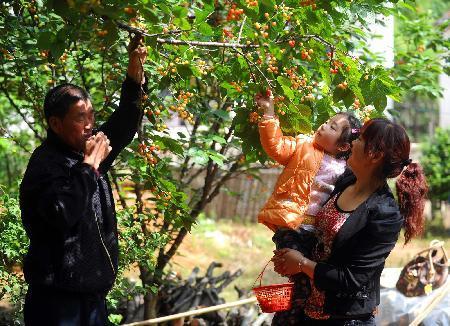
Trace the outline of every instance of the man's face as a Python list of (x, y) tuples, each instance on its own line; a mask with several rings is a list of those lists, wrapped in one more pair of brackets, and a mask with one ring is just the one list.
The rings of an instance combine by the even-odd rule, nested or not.
[(51, 127), (56, 134), (69, 146), (78, 151), (84, 151), (85, 149), (86, 142), (90, 136), (91, 137), (95, 121), (93, 108), (90, 100), (82, 101), (84, 100), (80, 100), (72, 105), (63, 119), (56, 117), (51, 117), (49, 121)]

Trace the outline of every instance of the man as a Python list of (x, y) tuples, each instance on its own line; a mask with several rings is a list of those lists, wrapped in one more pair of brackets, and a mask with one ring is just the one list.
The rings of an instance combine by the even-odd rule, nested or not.
[(24, 264), (24, 275), (29, 286), (25, 302), (24, 312), (26, 325), (107, 325), (106, 294), (114, 284), (118, 266), (118, 238), (114, 202), (107, 173), (116, 157), (132, 140), (137, 130), (138, 122), (142, 115), (139, 105), (144, 77), (142, 66), (147, 54), (145, 46), (139, 46), (140, 38), (136, 36), (130, 44), (127, 76), (122, 86), (120, 105), (94, 136), (94, 112), (88, 93), (81, 88), (70, 84), (63, 84), (52, 89), (47, 93), (44, 104), (44, 111), (49, 126), (47, 138), (32, 154), (20, 188), (20, 204), (23, 223), (31, 242)]

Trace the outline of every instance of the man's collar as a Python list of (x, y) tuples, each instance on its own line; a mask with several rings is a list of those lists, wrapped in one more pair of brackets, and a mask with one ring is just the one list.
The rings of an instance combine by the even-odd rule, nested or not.
[(71, 157), (76, 158), (76, 159), (83, 158), (83, 153), (75, 150), (67, 144), (50, 128), (48, 128), (47, 131), (47, 142), (54, 147), (63, 152)]

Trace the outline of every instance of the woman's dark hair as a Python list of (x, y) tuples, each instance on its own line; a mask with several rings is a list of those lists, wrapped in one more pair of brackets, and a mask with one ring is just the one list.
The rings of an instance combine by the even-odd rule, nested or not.
[(409, 242), (413, 237), (420, 235), (423, 231), (425, 219), (423, 213), (428, 187), (425, 176), (421, 167), (418, 163), (412, 163), (409, 158), (410, 150), (410, 143), (408, 135), (403, 127), (386, 119), (379, 118), (367, 121), (361, 129), (361, 135), (365, 142), (365, 152), (383, 153), (384, 158), (381, 170), (382, 178), (394, 178), (399, 176), (396, 182), (396, 188), (400, 211), (404, 218), (405, 238), (405, 243)]
[[(349, 124), (348, 126), (345, 126), (337, 142), (340, 145), (347, 143), (351, 144), (353, 140), (357, 139), (359, 136), (359, 132), (362, 124), (361, 124), (360, 120), (350, 113), (346, 112), (340, 112), (336, 115), (344, 116), (347, 120)], [(351, 152), (351, 147), (348, 151), (342, 152), (336, 155), (337, 158), (343, 158), (347, 160)]]
[(86, 101), (90, 98), (89, 94), (82, 88), (72, 84), (67, 83), (56, 86), (47, 92), (44, 102), (44, 112), (47, 123), (51, 116), (55, 116), (62, 119), (67, 113), (71, 105), (75, 103), (80, 100)]

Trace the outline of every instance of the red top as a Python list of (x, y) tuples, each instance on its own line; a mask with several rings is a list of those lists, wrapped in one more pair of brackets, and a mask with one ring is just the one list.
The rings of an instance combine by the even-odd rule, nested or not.
[[(316, 218), (316, 223), (318, 241), (319, 245), (313, 250), (312, 260), (317, 262), (327, 260), (330, 255), (333, 242), (336, 235), (349, 216), (351, 212), (344, 211), (339, 208), (337, 204), (337, 200), (341, 194), (337, 194), (331, 198), (319, 212)], [(323, 308), (325, 300), (325, 293), (319, 290), (315, 287), (313, 282), (311, 282), (311, 293), (305, 304), (305, 312), (308, 317), (315, 319), (327, 319), (331, 316), (323, 312)]]

